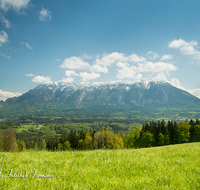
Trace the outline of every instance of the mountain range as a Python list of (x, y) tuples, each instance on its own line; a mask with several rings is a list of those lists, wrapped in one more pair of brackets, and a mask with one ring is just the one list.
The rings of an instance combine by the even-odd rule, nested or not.
[(131, 111), (136, 113), (138, 110), (142, 115), (142, 111), (148, 110), (151, 112), (158, 109), (170, 110), (177, 109), (186, 109), (195, 110), (200, 108), (200, 99), (192, 95), (187, 92), (177, 88), (166, 82), (162, 81), (139, 81), (135, 82), (131, 81), (119, 81), (115, 82), (83, 82), (77, 85), (73, 83), (60, 83), (54, 82), (47, 84), (38, 85), (36, 88), (32, 89), (18, 97), (10, 98), (5, 101), (0, 101), (0, 119), (8, 116), (12, 117), (29, 114), (42, 113), (59, 113), (76, 115), (79, 111), (84, 112), (97, 113), (110, 111), (114, 113), (125, 112), (127, 113)]

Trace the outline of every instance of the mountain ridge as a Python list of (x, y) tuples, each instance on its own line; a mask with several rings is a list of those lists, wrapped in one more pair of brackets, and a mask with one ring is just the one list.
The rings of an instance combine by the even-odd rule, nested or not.
[(57, 112), (68, 112), (68, 110), (72, 110), (75, 112), (79, 109), (87, 111), (88, 110), (99, 112), (99, 110), (121, 110), (128, 112), (131, 110), (161, 108), (187, 108), (200, 107), (200, 99), (192, 95), (187, 92), (177, 88), (164, 81), (111, 81), (109, 82), (83, 82), (77, 85), (73, 83), (63, 83), (51, 82), (53, 83), (39, 85), (18, 97), (8, 99), (0, 107), (0, 116), (2, 117), (9, 111), (15, 115), (14, 112), (19, 112), (34, 113), (41, 111), (44, 113), (49, 111), (49, 110)]

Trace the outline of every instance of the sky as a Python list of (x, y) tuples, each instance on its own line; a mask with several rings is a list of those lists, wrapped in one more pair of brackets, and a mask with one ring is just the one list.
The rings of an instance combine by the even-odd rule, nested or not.
[(125, 80), (131, 81), (146, 80), (163, 80), (200, 98), (200, 79), (199, 75), (200, 67), (200, 0), (194, 0), (90, 0), (0, 0), (0, 100), (5, 100), (15, 96), (19, 96), (40, 84), (54, 82), (61, 82), (65, 83), (70, 82), (77, 84), (81, 82), (101, 82)]

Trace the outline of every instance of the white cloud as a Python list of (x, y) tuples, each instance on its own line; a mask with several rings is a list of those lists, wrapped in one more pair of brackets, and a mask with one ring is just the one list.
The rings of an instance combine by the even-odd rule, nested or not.
[(170, 72), (168, 71), (166, 71), (166, 76), (169, 77), (170, 77)]
[(107, 55), (106, 53), (101, 59), (96, 59), (95, 63), (103, 66), (110, 66), (117, 61), (122, 60), (124, 60), (125, 57), (123, 53), (114, 52), (112, 53)]
[(164, 72), (161, 72), (159, 73), (154, 77), (151, 79), (158, 81), (164, 81), (168, 82), (168, 80)]
[(170, 84), (180, 89), (185, 90), (185, 88), (181, 86), (181, 85), (180, 81), (176, 78), (175, 77), (171, 79)]
[(30, 1), (31, 0), (0, 0), (0, 5), (1, 9), (5, 10), (6, 11), (13, 8), (14, 10), (18, 11), (22, 9), (22, 8), (26, 8), (28, 5)]
[(32, 48), (28, 43), (22, 42), (21, 43), (22, 46), (23, 44), (26, 45), (27, 48), (31, 50), (32, 50)]
[(0, 34), (0, 45), (1, 47), (2, 43), (6, 43), (8, 40), (8, 36), (6, 32), (5, 31), (1, 31)]
[[(118, 70), (118, 74), (116, 76), (121, 79), (126, 78), (133, 78), (135, 79), (139, 77), (136, 77), (137, 73), (147, 73), (145, 72), (159, 73), (164, 72), (177, 70), (177, 67), (170, 63), (158, 62), (155, 63), (151, 62), (142, 63), (138, 63), (137, 66), (131, 66), (127, 63), (118, 62), (116, 65), (122, 69)], [(159, 78), (159, 75), (158, 76)]]
[(160, 58), (161, 61), (168, 60), (173, 58), (172, 55), (168, 54), (164, 54), (166, 55), (163, 55), (161, 59)]
[(131, 62), (137, 62), (135, 63), (142, 62), (146, 62), (146, 58), (142, 57), (140, 57), (136, 54), (133, 54), (129, 56), (128, 55), (127, 60)]
[(195, 88), (197, 89), (191, 89), (187, 90), (189, 93), (199, 98), (200, 98), (200, 88)]
[(94, 56), (90, 56), (85, 53), (84, 53), (82, 57), (84, 58), (82, 59), (92, 59), (93, 57)]
[(104, 73), (108, 73), (108, 71), (107, 67), (104, 66), (103, 68), (101, 65), (94, 64), (96, 65), (92, 65), (90, 68), (90, 71), (93, 72), (95, 72), (100, 73), (100, 72)]
[(66, 58), (62, 64), (63, 65), (60, 65), (61, 68), (76, 69), (88, 69), (90, 67), (89, 63), (82, 61), (84, 60), (78, 57), (69, 57), (71, 58)]
[(61, 82), (60, 80), (59, 82), (67, 83), (71, 83), (75, 80), (71, 77), (67, 78), (62, 78)]
[(122, 68), (127, 67), (130, 65), (126, 62), (117, 62), (116, 66), (117, 64), (117, 66)]
[(196, 59), (200, 59), (200, 52), (196, 50), (195, 50), (194, 46), (198, 45), (198, 42), (196, 41), (186, 42), (185, 40), (181, 39), (177, 40), (175, 40), (171, 42), (170, 42), (168, 46), (171, 48), (176, 48), (180, 49), (181, 53), (184, 55), (194, 55), (195, 60)]
[(99, 73), (93, 73), (95, 72), (89, 73), (85, 72), (81, 72), (80, 74), (79, 72), (79, 75), (82, 79), (83, 81), (92, 80), (97, 78), (101, 76), (100, 75)]
[(56, 59), (54, 60), (60, 62), (62, 60), (58, 59)]
[(66, 70), (65, 73), (66, 76), (69, 77), (74, 76), (78, 76), (78, 74), (74, 71), (70, 70)]
[(8, 56), (7, 55), (0, 52), (0, 56), (1, 55), (7, 58), (11, 58), (12, 57)]
[(17, 92), (9, 92), (0, 90), (0, 100), (1, 100), (5, 101), (6, 99), (16, 97), (22, 95), (21, 93)]
[(9, 21), (0, 13), (0, 19), (1, 21), (5, 26), (7, 28), (11, 27), (11, 25)]
[(161, 72), (159, 73), (154, 77), (151, 79), (159, 81), (165, 81), (169, 83), (173, 86), (175, 86), (175, 87), (180, 89), (185, 90), (185, 88), (181, 86), (181, 82), (176, 78), (175, 77), (170, 79), (170, 81), (168, 80), (165, 72)]
[(138, 73), (136, 77), (137, 80), (138, 78), (138, 80), (142, 78), (142, 74)]
[(154, 62), (147, 62), (144, 64), (139, 63), (137, 69), (138, 72), (156, 72), (171, 71), (177, 70), (177, 66), (176, 68), (173, 64), (169, 63), (161, 62), (152, 63)]
[(170, 42), (168, 46), (171, 48), (179, 48), (183, 46), (186, 46), (191, 45), (189, 43), (184, 41), (185, 40), (180, 39), (179, 40), (175, 40), (171, 42)]
[[(137, 54), (132, 54), (129, 56), (124, 55), (126, 54), (115, 52), (114, 52), (110, 54), (105, 54), (100, 58), (96, 58), (93, 65), (91, 65), (87, 62), (84, 61), (83, 58), (79, 57), (74, 57), (66, 58), (64, 62), (59, 66), (62, 68), (66, 68), (72, 70), (80, 69), (84, 70), (88, 70), (92, 73), (84, 72), (82, 72), (78, 74), (74, 71), (71, 71), (67, 70), (66, 72), (66, 76), (69, 77), (74, 76), (78, 76), (82, 78), (82, 80), (91, 80), (100, 77), (100, 73), (108, 73), (108, 69), (107, 67), (111, 66), (114, 64), (118, 67), (116, 76), (121, 79), (126, 78), (139, 79), (143, 78), (142, 73), (146, 73), (148, 72), (152, 73), (155, 78), (155, 73), (161, 73), (156, 76), (157, 78), (162, 76), (162, 72), (163, 73), (169, 77), (170, 77), (170, 71), (174, 71), (178, 69), (178, 68), (171, 63), (161, 62), (163, 61), (157, 62), (147, 61), (146, 58), (138, 56)], [(171, 55), (166, 55), (162, 57), (164, 58), (162, 59), (169, 59)], [(154, 54), (153, 52), (154, 56), (158, 56), (155, 52)], [(161, 77), (165, 79), (166, 79), (166, 76)], [(85, 55), (87, 58), (86, 54)]]
[(118, 74), (116, 75), (119, 79), (128, 78), (134, 78), (135, 80), (136, 76), (135, 78), (136, 72), (135, 67), (131, 66), (133, 67), (123, 67), (122, 69), (118, 70)]
[(147, 53), (147, 57), (152, 60), (154, 60), (160, 56), (155, 52), (150, 51), (148, 52)]
[(35, 76), (32, 80), (32, 82), (43, 83), (51, 83), (51, 77), (48, 76), (46, 77), (38, 75), (39, 76)]
[(33, 74), (24, 74), (27, 76), (32, 77), (36, 76)]
[(39, 14), (39, 20), (44, 21), (46, 20), (51, 19), (51, 12), (50, 11), (43, 8), (42, 9)]
[(106, 53), (101, 59), (96, 59), (95, 63), (99, 65), (105, 66), (108, 67), (106, 66), (111, 66), (113, 64), (117, 62), (118, 66), (119, 65), (122, 63), (129, 62), (133, 62), (137, 63), (142, 62), (146, 62), (146, 58), (142, 57), (140, 57), (136, 54), (133, 53), (133, 54), (129, 56), (125, 56), (125, 54), (117, 52), (113, 52), (113, 53), (107, 55)]

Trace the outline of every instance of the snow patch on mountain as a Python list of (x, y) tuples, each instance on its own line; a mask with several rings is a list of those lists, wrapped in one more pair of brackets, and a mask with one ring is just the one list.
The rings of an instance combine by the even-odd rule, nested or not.
[(54, 82), (37, 86), (35, 89), (50, 89), (54, 92), (56, 92), (58, 90), (62, 91), (65, 90), (71, 90), (75, 91), (80, 90), (84, 90), (90, 91), (104, 89), (104, 90), (107, 89), (111, 90), (113, 89), (117, 89), (129, 91), (130, 90), (132, 85), (139, 88), (150, 89), (151, 85), (154, 84), (168, 84), (167, 82), (163, 81), (142, 80), (134, 81), (123, 81), (119, 80), (119, 81), (98, 82), (82, 82), (77, 85), (73, 83)]

